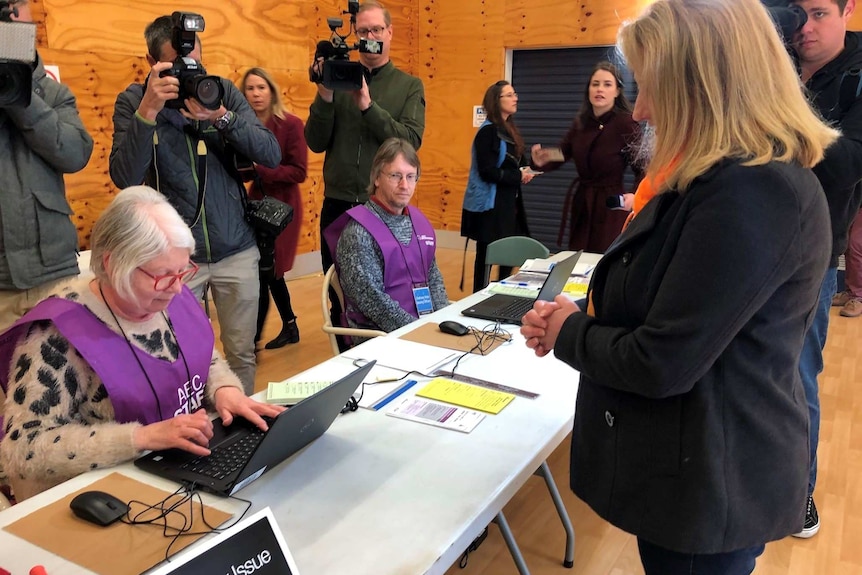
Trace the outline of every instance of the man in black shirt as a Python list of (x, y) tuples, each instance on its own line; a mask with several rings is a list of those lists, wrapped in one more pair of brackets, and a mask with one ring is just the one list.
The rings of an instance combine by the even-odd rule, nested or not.
[(813, 497), (817, 466), (816, 454), (819, 437), (820, 411), (817, 378), (823, 367), (822, 351), (826, 341), (830, 307), (837, 290), (837, 274), (838, 258), (847, 248), (849, 227), (859, 208), (862, 191), (862, 100), (859, 95), (860, 73), (862, 66), (862, 33), (847, 32), (847, 24), (855, 7), (855, 0), (803, 0), (793, 3), (805, 10), (808, 16), (806, 24), (794, 35), (793, 44), (798, 56), (802, 79), (809, 91), (813, 104), (825, 119), (840, 128), (842, 135), (827, 151), (824, 159), (814, 169), (826, 195), (832, 225), (833, 245), (828, 269), (822, 285), (814, 320), (806, 336), (800, 360), (800, 373), (809, 406), (810, 428), (810, 470), (806, 520), (803, 528), (796, 536), (807, 538), (817, 533), (820, 523)]

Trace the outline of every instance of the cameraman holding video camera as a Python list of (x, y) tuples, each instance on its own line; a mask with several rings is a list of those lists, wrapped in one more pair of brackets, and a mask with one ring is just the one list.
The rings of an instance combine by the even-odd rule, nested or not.
[[(9, 74), (0, 91), (0, 220), (0, 332), (46, 296), (58, 282), (79, 273), (77, 262), (78, 235), (70, 217), (72, 211), (66, 198), (63, 174), (76, 172), (87, 166), (93, 147), (93, 140), (85, 129), (77, 111), (75, 98), (67, 87), (47, 77), (41, 59), (35, 52), (35, 30), (27, 1), (0, 2), (0, 25), (4, 29), (2, 50), (16, 48), (6, 35), (18, 38), (19, 26), (29, 30), (28, 45), (20, 47), (34, 55), (34, 61), (1, 63), (3, 76), (7, 75), (5, 67), (9, 66)], [(24, 73), (19, 84), (15, 82), (12, 67), (17, 65)]]
[(826, 151), (825, 158), (812, 169), (822, 185), (829, 208), (833, 238), (830, 262), (823, 281), (813, 321), (805, 337), (799, 369), (809, 408), (809, 438), (810, 460), (808, 495), (805, 524), (796, 537), (808, 538), (818, 533), (820, 522), (813, 496), (816, 479), (820, 416), (817, 376), (823, 369), (822, 351), (826, 342), (830, 308), (837, 289), (837, 269), (839, 256), (847, 249), (850, 226), (860, 207), (862, 195), (862, 105), (860, 69), (862, 65), (862, 33), (847, 31), (847, 25), (855, 7), (855, 0), (803, 0), (790, 3), (790, 10), (804, 10), (808, 21), (802, 18), (791, 38), (798, 60), (801, 76), (813, 105), (827, 121), (841, 130), (841, 136)]
[[(323, 175), (325, 188), (320, 220), (322, 266), (325, 273), (334, 261), (323, 236), (323, 230), (350, 208), (367, 202), (372, 160), (380, 145), (390, 137), (406, 139), (417, 151), (421, 145), (425, 122), (425, 107), (424, 88), (421, 80), (396, 68), (389, 58), (393, 32), (390, 13), (378, 2), (370, 0), (360, 5), (348, 2), (349, 11), (355, 18), (355, 33), (361, 38), (383, 43), (379, 53), (359, 52), (359, 62), (365, 70), (360, 89), (349, 91), (328, 89), (322, 82), (325, 57), (319, 50), (312, 67), (312, 74), (321, 80), (317, 85), (318, 94), (312, 104), (305, 128), (305, 135), (309, 148), (316, 153), (325, 152)], [(340, 310), (336, 298), (330, 298), (334, 305), (332, 311), (334, 325), (340, 324)]]
[(254, 390), (255, 369), (254, 340), (259, 292), (258, 263), (260, 257), (254, 231), (246, 221), (243, 203), (245, 193), (232, 160), (231, 148), (254, 162), (275, 168), (282, 157), (275, 136), (260, 124), (244, 96), (230, 81), (207, 75), (200, 64), (201, 46), (196, 33), (203, 30), (203, 19), (199, 15), (174, 12), (173, 16), (160, 16), (144, 32), (148, 50), (147, 60), (152, 67), (144, 85), (134, 83), (118, 96), (115, 106), (113, 144), (110, 159), (110, 177), (119, 188), (145, 183), (164, 194), (192, 229), (199, 249), (193, 258), (201, 269), (189, 286), (200, 298), (207, 283), (210, 287), (219, 318), (221, 339), (227, 361), (249, 394)]

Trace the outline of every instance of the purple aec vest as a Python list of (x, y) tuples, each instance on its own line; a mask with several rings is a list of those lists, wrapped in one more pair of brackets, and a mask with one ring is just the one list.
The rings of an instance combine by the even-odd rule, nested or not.
[[(343, 276), (337, 257), (337, 244), (341, 234), (351, 219), (364, 227), (375, 240), (380, 248), (383, 256), (384, 278), (384, 291), (397, 302), (406, 311), (417, 319), (419, 315), (413, 295), (413, 288), (422, 285), (428, 285), (428, 272), (435, 256), (436, 236), (430, 221), (416, 208), (408, 208), (408, 216), (411, 220), (414, 232), (413, 238), (407, 246), (400, 244), (386, 224), (367, 207), (360, 205), (350, 209), (324, 230), (324, 238), (330, 248), (339, 276)], [(365, 317), (345, 295), (345, 314), (355, 325), (374, 325), (372, 321)]]
[[(211, 325), (194, 294), (184, 285), (183, 290), (169, 304), (167, 312), (180, 349), (180, 356), (172, 362), (154, 357), (125, 340), (80, 303), (59, 297), (53, 297), (42, 301), (0, 336), (0, 386), (9, 394), (14, 394), (14, 374), (10, 374), (12, 354), (32, 322), (50, 320), (95, 371), (103, 382), (115, 412), (116, 420), (121, 423), (138, 422), (144, 425), (168, 419), (183, 413), (190, 413), (201, 407), (213, 352), (214, 336)], [(0, 439), (6, 433), (0, 418)], [(147, 377), (154, 387), (151, 391)]]

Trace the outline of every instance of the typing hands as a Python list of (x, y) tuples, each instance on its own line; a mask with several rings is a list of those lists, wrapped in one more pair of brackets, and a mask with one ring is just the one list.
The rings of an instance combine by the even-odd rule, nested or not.
[(172, 448), (178, 448), (200, 456), (209, 455), (210, 450), (206, 447), (213, 435), (213, 426), (205, 410), (200, 410), (190, 414), (182, 414), (163, 421), (151, 424), (138, 428), (133, 435), (133, 442), (136, 449), (141, 450), (160, 450)]
[(238, 387), (227, 386), (217, 389), (214, 398), (216, 411), (226, 426), (231, 424), (234, 416), (241, 416), (265, 432), (269, 429), (267, 425), (261, 416), (275, 417), (285, 409), (285, 407), (258, 402), (247, 396)]
[(577, 305), (564, 295), (558, 295), (553, 302), (537, 301), (534, 306), (522, 319), (521, 333), (526, 339), (527, 347), (534, 350), (537, 356), (542, 357), (548, 354), (554, 346), (562, 325), (568, 316), (580, 310)]

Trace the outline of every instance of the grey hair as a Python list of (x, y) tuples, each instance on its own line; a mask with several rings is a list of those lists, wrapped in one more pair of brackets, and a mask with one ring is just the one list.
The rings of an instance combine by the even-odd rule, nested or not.
[(372, 164), (369, 184), (367, 190), (370, 196), (376, 193), (375, 181), (379, 178), (384, 166), (391, 164), (401, 155), (408, 164), (417, 169), (417, 179), (421, 172), (421, 164), (415, 149), (407, 140), (395, 137), (393, 137), (384, 141), (378, 149), (373, 159)]
[[(99, 281), (107, 282), (124, 298), (132, 298), (131, 281), (132, 273), (142, 265), (174, 248), (188, 249), (191, 256), (195, 249), (195, 241), (190, 228), (162, 194), (147, 186), (132, 186), (121, 191), (99, 217), (92, 228), (90, 268)], [(104, 266), (105, 255), (111, 255), (110, 276)]]

